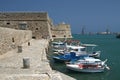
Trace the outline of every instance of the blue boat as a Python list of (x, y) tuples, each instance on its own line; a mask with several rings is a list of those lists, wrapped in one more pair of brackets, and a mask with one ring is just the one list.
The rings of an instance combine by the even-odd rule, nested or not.
[(76, 57), (76, 53), (74, 52), (69, 52), (71, 53), (67, 53), (63, 55), (59, 55), (55, 56), (52, 57), (55, 62), (59, 62), (70, 61), (71, 59), (75, 59)]
[(67, 61), (75, 60), (75, 61), (79, 59), (81, 59), (88, 56), (89, 55), (84, 55), (86, 54), (82, 55), (84, 54), (78, 56), (77, 57), (75, 52), (69, 52), (71, 53), (67, 53), (63, 55), (59, 55), (55, 56), (52, 57), (55, 62), (69, 62)]

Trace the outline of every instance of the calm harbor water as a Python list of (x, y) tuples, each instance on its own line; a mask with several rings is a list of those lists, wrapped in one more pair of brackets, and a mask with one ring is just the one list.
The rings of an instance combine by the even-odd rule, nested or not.
[(115, 35), (81, 35), (75, 34), (73, 35), (74, 39), (73, 37), (74, 40), (78, 40), (82, 43), (84, 43), (95, 44), (99, 46), (95, 48), (95, 50), (99, 50), (101, 51), (101, 55), (100, 59), (103, 60), (108, 59), (107, 63), (110, 68), (110, 70), (108, 70), (110, 71), (106, 70), (102, 73), (83, 73), (71, 71), (67, 70), (64, 63), (55, 63), (51, 61), (51, 65), (53, 69), (54, 69), (70, 76), (76, 79), (77, 80), (120, 80), (120, 39), (116, 39)]

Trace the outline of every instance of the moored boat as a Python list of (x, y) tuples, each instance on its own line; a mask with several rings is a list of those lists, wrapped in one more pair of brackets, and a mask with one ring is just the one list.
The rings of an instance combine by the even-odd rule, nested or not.
[(52, 42), (52, 47), (54, 48), (58, 48), (66, 46), (65, 45), (65, 43), (61, 41), (57, 42)]
[(100, 65), (95, 64), (97, 65), (93, 64), (95, 65), (92, 64), (88, 64), (90, 65), (86, 64), (80, 63), (82, 64), (69, 64), (68, 63), (67, 68), (74, 71), (83, 72), (103, 72), (105, 67)]
[(52, 57), (55, 62), (63, 62), (76, 61), (80, 59), (83, 59), (84, 57), (88, 57), (90, 56), (86, 54), (82, 54), (78, 56), (77, 57), (75, 52), (69, 52), (71, 53), (67, 53), (62, 55), (57, 55)]
[(62, 62), (69, 61), (73, 59), (77, 59), (76, 53), (75, 52), (72, 52), (68, 53), (61, 55), (54, 56), (52, 57), (55, 62)]
[[(80, 42), (76, 41), (78, 42), (74, 44), (72, 41), (72, 43), (68, 45), (68, 43), (64, 41), (65, 42), (60, 41), (58, 42), (52, 42), (52, 44), (53, 50), (52, 48), (53, 52), (54, 53), (63, 54), (71, 52), (71, 51), (76, 53), (77, 56), (78, 54), (78, 56), (82, 54), (87, 54), (92, 57), (99, 58), (101, 53), (101, 51), (93, 51), (93, 49), (98, 45), (92, 44), (80, 44)], [(87, 51), (89, 47), (90, 49), (91, 47), (90, 51)]]
[(91, 57), (86, 57), (83, 59), (81, 59), (77, 61), (68, 63), (66, 65), (67, 69), (74, 70), (72, 71), (85, 72), (92, 72), (90, 73), (95, 72), (103, 72), (105, 68), (109, 69), (109, 66), (108, 68), (107, 64), (104, 63), (108, 60), (102, 61), (100, 59), (96, 59)]
[[(67, 45), (65, 50), (68, 50), (66, 51), (62, 51), (58, 53), (63, 54), (65, 54), (67, 51), (67, 53), (71, 51), (76, 53), (77, 57), (78, 56), (82, 54), (86, 54), (92, 57), (99, 58), (101, 53), (101, 51), (93, 51), (93, 48), (97, 46), (98, 45), (89, 44), (85, 44), (87, 45), (82, 46), (84, 45), (80, 46), (68, 45)], [(91, 51), (89, 52), (87, 51), (87, 47), (92, 47)]]

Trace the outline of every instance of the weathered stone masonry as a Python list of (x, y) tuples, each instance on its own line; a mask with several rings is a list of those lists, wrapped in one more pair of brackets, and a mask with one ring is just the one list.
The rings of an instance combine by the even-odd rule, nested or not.
[(32, 37), (38, 39), (44, 38), (46, 39), (61, 38), (67, 37), (68, 38), (72, 38), (70, 26), (69, 24), (59, 24), (56, 26), (54, 26), (52, 21), (49, 17), (47, 13), (48, 12), (4, 12), (6, 13), (1, 12), (0, 15), (0, 26), (3, 27), (12, 28), (22, 30), (31, 30), (32, 32)]
[(6, 28), (1, 28), (0, 26), (0, 55), (5, 53), (10, 50), (14, 49), (18, 46), (25, 42), (29, 41), (32, 37), (32, 32), (31, 31), (19, 30), (12, 29)]
[(72, 38), (71, 29), (69, 24), (62, 23), (57, 25), (56, 26), (51, 28), (53, 29), (51, 30), (52, 32), (52, 37), (55, 38)]
[(50, 39), (52, 38), (51, 34), (51, 30), (50, 30), (52, 25), (47, 13), (46, 12), (42, 12), (38, 13), (40, 12), (36, 13), (38, 12), (34, 13), (36, 12), (32, 13), (28, 12), (25, 13), (21, 12), (23, 13), (19, 13), (15, 12), (17, 13), (0, 13), (0, 26), (3, 27), (12, 28), (20, 30), (31, 30), (32, 32), (32, 37), (38, 39), (44, 38), (48, 38)]
[[(48, 12), (4, 12), (6, 13), (2, 12), (0, 14), (0, 27), (7, 28), (13, 28), (11, 29), (4, 29), (0, 28), (2, 29), (0, 32), (0, 37), (1, 35), (0, 42), (0, 50), (1, 48), (0, 54), (4, 53), (12, 49), (12, 47), (15, 47), (13, 46), (11, 47), (12, 44), (15, 44), (17, 46), (22, 42), (26, 41), (26, 38), (24, 41), (24, 35), (29, 35), (29, 38), (27, 36), (27, 40), (28, 38), (29, 40), (31, 35), (33, 37), (31, 38), (39, 39), (43, 38), (46, 39), (53, 40), (53, 38), (72, 38), (70, 26), (69, 24), (59, 24), (56, 26), (53, 25), (52, 21), (49, 17), (47, 13)], [(30, 30), (32, 32), (26, 32), (26, 30)], [(12, 30), (15, 29), (17, 30)], [(3, 41), (4, 39), (4, 43)], [(28, 34), (29, 33), (31, 34)]]

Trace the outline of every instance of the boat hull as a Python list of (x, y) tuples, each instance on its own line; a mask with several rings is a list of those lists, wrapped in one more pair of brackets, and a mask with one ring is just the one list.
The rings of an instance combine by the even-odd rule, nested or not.
[(68, 69), (79, 72), (81, 72), (94, 73), (103, 72), (104, 71), (104, 67), (102, 68), (86, 68), (84, 69), (79, 67), (81, 66), (76, 65), (68, 64), (66, 65), (67, 69)]
[(53, 57), (54, 62), (67, 62), (71, 60), (69, 59), (62, 59), (58, 57)]

